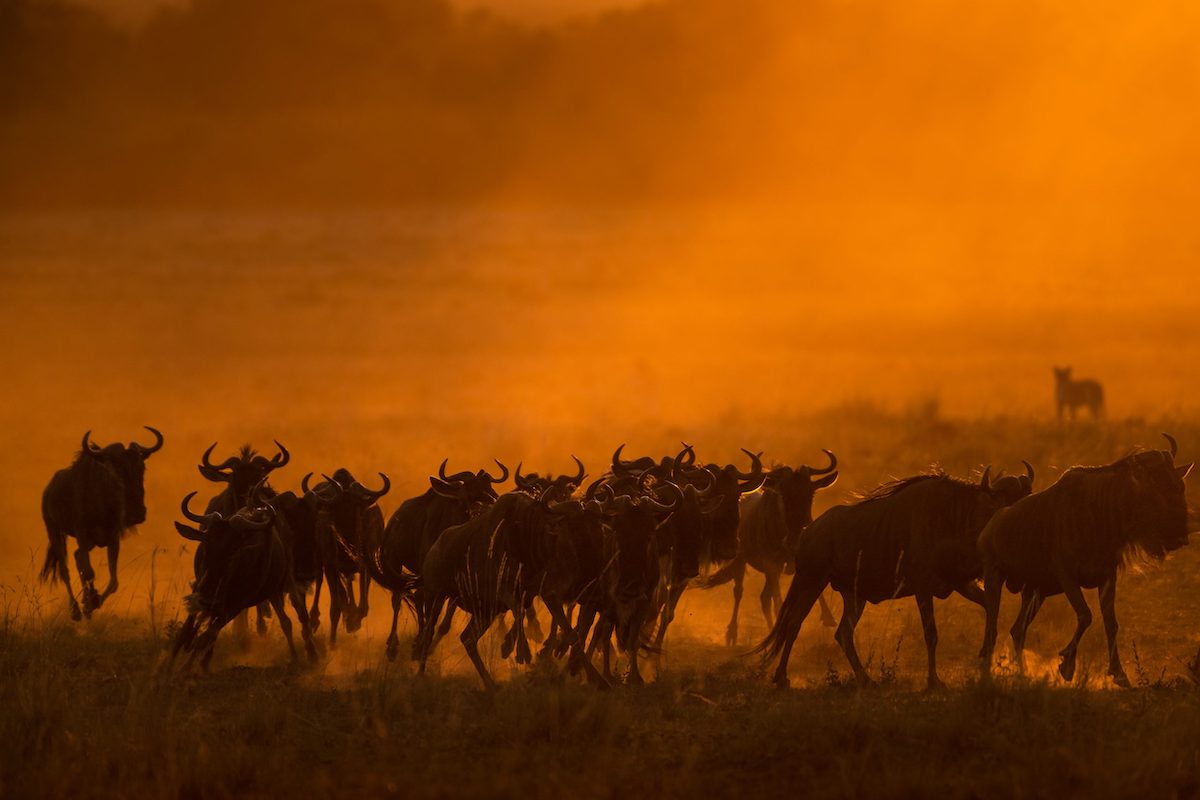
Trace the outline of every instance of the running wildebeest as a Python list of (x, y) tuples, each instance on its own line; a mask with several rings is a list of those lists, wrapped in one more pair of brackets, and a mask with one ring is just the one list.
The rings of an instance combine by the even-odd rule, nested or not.
[(1092, 379), (1084, 379), (1076, 380), (1071, 377), (1072, 367), (1053, 367), (1055, 379), (1055, 393), (1058, 419), (1062, 421), (1064, 410), (1068, 410), (1072, 421), (1076, 416), (1076, 409), (1081, 406), (1087, 407), (1093, 419), (1097, 419), (1102, 415), (1104, 406), (1104, 392), (1100, 383)]
[[(741, 499), (736, 556), (727, 565), (703, 580), (700, 585), (707, 589), (733, 581), (734, 606), (725, 637), (728, 646), (737, 645), (738, 621), (746, 565), (764, 573), (764, 585), (760, 598), (763, 614), (768, 626), (772, 626), (781, 603), (780, 576), (793, 571), (795, 544), (799, 535), (812, 520), (812, 506), (816, 491), (833, 485), (838, 478), (836, 457), (830, 450), (823, 450), (831, 462), (823, 470), (805, 466), (798, 468), (778, 467), (768, 472), (760, 492), (748, 494)], [(832, 616), (822, 596), (820, 600), (822, 619), (832, 626)]]
[(189, 666), (197, 655), (202, 655), (202, 668), (207, 669), (217, 637), (223, 627), (243, 611), (267, 601), (274, 609), (294, 663), (298, 658), (292, 635), (292, 625), (284, 607), (284, 596), (289, 598), (300, 620), (301, 631), (310, 661), (316, 658), (302, 593), (294, 581), (291, 554), (277, 520), (275, 508), (268, 503), (254, 508), (246, 507), (227, 517), (216, 511), (201, 515), (190, 511), (189, 504), (194, 492), (186, 496), (180, 505), (183, 515), (200, 527), (175, 522), (176, 531), (186, 539), (199, 543), (194, 558), (194, 579), (191, 592), (185, 599), (188, 616), (176, 637), (168, 663), (172, 665), (180, 650), (189, 651)]
[[(573, 550), (573, 539), (565, 529), (570, 517), (559, 505), (519, 492), (502, 495), (488, 510), (471, 520), (445, 530), (431, 546), (420, 571), (422, 583), (421, 625), (416, 645), (422, 673), (435, 641), (435, 631), (443, 607), (452, 602), (471, 616), (460, 638), (485, 687), (495, 689), (495, 684), (478, 653), (477, 643), (497, 616), (510, 611), (516, 618), (523, 614), (528, 594), (540, 595), (562, 630), (571, 629), (562, 609), (570, 591), (577, 585), (578, 559)], [(577, 506), (572, 500), (560, 505)]]
[(990, 673), (1003, 588), (1021, 593), (1021, 608), (1011, 630), (1017, 663), (1023, 670), (1023, 649), (1028, 628), (1046, 596), (1064, 594), (1078, 617), (1075, 633), (1060, 653), (1059, 673), (1068, 682), (1074, 678), (1077, 645), (1093, 618), (1082, 589), (1096, 588), (1108, 642), (1109, 674), (1119, 687), (1131, 685), (1119, 658), (1116, 639), (1119, 625), (1115, 613), (1116, 578), (1123, 564), (1137, 557), (1162, 560), (1168, 553), (1188, 544), (1188, 515), (1184, 480), (1194, 465), (1174, 466), (1178, 444), (1167, 434), (1170, 451), (1153, 450), (1137, 452), (1106, 466), (1070, 468), (1050, 487), (998, 513), (980, 535), (979, 546), (983, 564), (987, 618), (980, 658), (984, 676)]
[(522, 463), (518, 464), (513, 476), (515, 486), (520, 490), (535, 496), (540, 496), (548, 489), (554, 490), (546, 498), (551, 501), (569, 499), (585, 478), (585, 466), (575, 455), (571, 456), (577, 466), (577, 472), (573, 475), (551, 475), (541, 476), (536, 473), (521, 474)]
[(861, 685), (871, 683), (856, 651), (853, 631), (866, 605), (914, 595), (920, 613), (928, 656), (928, 687), (941, 685), (936, 670), (937, 633), (932, 598), (944, 599), (955, 591), (978, 603), (983, 599), (976, 582), (982, 570), (976, 543), (980, 532), (996, 512), (1030, 494), (1034, 475), (1032, 467), (1026, 462), (1027, 475), (991, 478), (987, 468), (978, 483), (967, 483), (937, 472), (886, 483), (853, 504), (831, 507), (801, 533), (796, 550), (796, 572), (779, 617), (768, 637), (755, 649), (768, 659), (781, 658), (773, 680), (780, 687), (788, 686), (788, 658), (803, 621), (828, 584), (843, 598), (842, 616), (835, 635)]
[[(438, 477), (430, 476), (430, 488), (424, 494), (404, 501), (388, 520), (381, 543), (375, 555), (375, 579), (391, 592), (393, 613), (392, 625), (386, 647), (388, 659), (394, 659), (398, 648), (397, 626), (400, 609), (413, 592), (413, 576), (418, 576), (429, 549), (445, 529), (463, 523), (495, 502), (497, 495), (494, 486), (508, 480), (509, 469), (497, 461), (503, 473), (498, 479), (482, 469), (474, 473), (466, 471), (447, 476), (445, 471), (447, 460), (440, 465)], [(420, 626), (421, 603), (415, 603)], [(447, 629), (452, 615), (448, 609), (445, 617)]]
[[(208, 501), (205, 510), (206, 514), (216, 512), (227, 518), (232, 516), (247, 505), (251, 490), (262, 483), (270, 473), (290, 463), (290, 454), (279, 441), (274, 440), (279, 452), (269, 459), (259, 453), (248, 444), (243, 445), (238, 452), (220, 464), (213, 464), (210, 459), (218, 443), (214, 442), (203, 454), (197, 469), (204, 478), (215, 483), (224, 483), (225, 487)], [(264, 604), (256, 610), (256, 628), (259, 635), (265, 635), (270, 614), (270, 605)], [(248, 626), (247, 616), (243, 615), (235, 622), (235, 630), (239, 635), (244, 634)]]
[[(382, 512), (376, 503), (390, 490), (391, 482), (385, 474), (379, 473), (382, 483), (382, 489), (372, 491), (363, 485), (346, 468), (340, 468), (309, 492), (306, 476), (302, 484), (306, 497), (316, 498), (317, 512), (314, 526), (319, 557), (330, 596), (330, 645), (335, 646), (338, 623), (344, 617), (347, 632), (357, 631), (368, 612), (368, 596), (372, 572), (371, 565), (381, 542), (384, 528)], [(359, 579), (359, 599), (355, 602), (353, 586), (355, 574)]]
[[(117, 573), (120, 542), (124, 535), (146, 519), (144, 484), (145, 460), (163, 446), (163, 435), (155, 429), (145, 426), (157, 439), (153, 446), (144, 446), (132, 441), (128, 446), (114, 443), (102, 448), (89, 441), (90, 431), (83, 435), (81, 451), (71, 466), (55, 473), (43, 493), (42, 514), (49, 541), (40, 577), (43, 581), (61, 579), (68, 592), (72, 620), (87, 617), (118, 589)], [(107, 548), (109, 582), (102, 594), (96, 591), (89, 553), (95, 547)], [(67, 537), (76, 538), (77, 546), (74, 556), (81, 583), (82, 610), (72, 591), (66, 557)]]

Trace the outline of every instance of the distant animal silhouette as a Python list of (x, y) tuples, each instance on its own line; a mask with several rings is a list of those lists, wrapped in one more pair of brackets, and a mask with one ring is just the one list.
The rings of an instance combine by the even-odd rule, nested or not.
[(1102, 415), (1104, 407), (1104, 391), (1100, 383), (1092, 379), (1075, 380), (1071, 378), (1072, 367), (1055, 367), (1053, 369), (1056, 383), (1055, 394), (1058, 420), (1062, 420), (1065, 408), (1069, 411), (1072, 421), (1076, 416), (1076, 409), (1081, 406), (1086, 406), (1094, 419)]

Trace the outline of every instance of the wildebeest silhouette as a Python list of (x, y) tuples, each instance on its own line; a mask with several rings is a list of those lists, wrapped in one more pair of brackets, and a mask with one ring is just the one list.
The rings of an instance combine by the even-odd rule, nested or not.
[(1075, 633), (1060, 653), (1059, 673), (1067, 681), (1074, 679), (1077, 645), (1093, 618), (1082, 590), (1096, 587), (1109, 647), (1109, 674), (1119, 686), (1130, 686), (1117, 649), (1118, 624), (1115, 612), (1116, 579), (1121, 566), (1132, 558), (1143, 557), (1158, 560), (1188, 543), (1188, 515), (1184, 480), (1194, 464), (1174, 465), (1178, 444), (1166, 433), (1170, 451), (1151, 450), (1134, 453), (1103, 467), (1071, 467), (1052, 486), (998, 513), (980, 535), (987, 615), (980, 663), (985, 675), (990, 673), (1003, 587), (1021, 594), (1021, 608), (1011, 631), (1017, 663), (1023, 668), (1023, 649), (1027, 630), (1046, 596), (1064, 594), (1078, 617)]
[(982, 569), (976, 543), (981, 530), (998, 510), (1031, 493), (1034, 469), (1026, 463), (1027, 475), (990, 478), (990, 467), (978, 483), (962, 481), (937, 471), (884, 484), (853, 504), (831, 507), (800, 534), (796, 554), (796, 572), (779, 617), (768, 637), (755, 649), (769, 660), (780, 657), (773, 681), (779, 686), (788, 686), (788, 658), (803, 621), (828, 584), (844, 599), (842, 616), (835, 635), (860, 684), (870, 683), (854, 644), (854, 629), (866, 605), (914, 595), (921, 616), (928, 656), (928, 686), (941, 685), (936, 670), (937, 633), (932, 598), (944, 599), (956, 591), (975, 601), (983, 601), (976, 582)]
[[(463, 523), (495, 502), (497, 495), (494, 486), (507, 480), (510, 471), (501, 462), (496, 462), (502, 471), (501, 477), (495, 477), (482, 468), (476, 472), (464, 471), (448, 476), (446, 472), (447, 459), (439, 466), (438, 477), (430, 476), (430, 488), (424, 494), (404, 501), (388, 520), (381, 543), (375, 555), (375, 579), (391, 592), (393, 615), (391, 631), (386, 646), (388, 658), (395, 659), (399, 642), (397, 631), (399, 613), (405, 602), (413, 599), (413, 576), (419, 576), (426, 554), (441, 533), (449, 527)], [(453, 614), (448, 609), (441, 634), (447, 630)], [(419, 625), (422, 605), (418, 598), (415, 604)]]
[(202, 668), (207, 669), (220, 630), (243, 611), (264, 602), (270, 603), (277, 616), (293, 661), (298, 658), (292, 635), (292, 625), (284, 607), (284, 596), (289, 598), (300, 620), (301, 630), (310, 661), (316, 658), (302, 592), (295, 583), (287, 531), (271, 502), (252, 492), (252, 503), (227, 518), (218, 511), (200, 515), (189, 510), (189, 502), (196, 493), (192, 492), (182, 500), (181, 509), (184, 516), (199, 527), (175, 522), (176, 531), (184, 538), (199, 544), (194, 556), (194, 579), (191, 592), (185, 599), (188, 616), (176, 637), (168, 662), (170, 667), (181, 650), (189, 652), (188, 666), (202, 654)]
[(1058, 420), (1063, 418), (1064, 410), (1068, 411), (1072, 420), (1076, 418), (1076, 409), (1081, 406), (1087, 407), (1093, 418), (1097, 419), (1102, 415), (1104, 408), (1104, 394), (1102, 385), (1094, 379), (1071, 379), (1072, 367), (1055, 367), (1053, 369), (1055, 380), (1055, 394)]
[[(43, 493), (42, 514), (49, 541), (40, 577), (43, 581), (61, 579), (67, 589), (72, 619), (87, 617), (118, 589), (117, 575), (120, 541), (133, 527), (145, 521), (147, 513), (144, 495), (145, 461), (163, 446), (163, 435), (155, 429), (145, 426), (156, 438), (155, 445), (144, 446), (132, 441), (128, 446), (116, 443), (100, 447), (89, 441), (90, 431), (83, 435), (81, 449), (72, 465), (55, 473)], [(95, 547), (107, 548), (109, 582), (102, 594), (94, 586), (95, 576), (88, 553)], [(66, 559), (66, 537), (74, 537), (78, 545), (74, 556), (81, 583), (82, 609), (71, 590), (69, 570)]]
[[(812, 506), (816, 491), (833, 485), (837, 479), (837, 458), (830, 450), (824, 450), (831, 463), (823, 469), (805, 466), (799, 468), (777, 467), (767, 473), (761, 491), (743, 496), (741, 500), (736, 555), (728, 564), (698, 584), (707, 589), (733, 581), (734, 606), (726, 634), (726, 644), (733, 647), (737, 642), (739, 613), (746, 567), (750, 566), (764, 574), (764, 585), (760, 598), (763, 615), (769, 627), (773, 624), (781, 602), (780, 576), (793, 570), (795, 544), (800, 533), (812, 520)], [(822, 596), (820, 600), (822, 615), (832, 626), (832, 616)]]

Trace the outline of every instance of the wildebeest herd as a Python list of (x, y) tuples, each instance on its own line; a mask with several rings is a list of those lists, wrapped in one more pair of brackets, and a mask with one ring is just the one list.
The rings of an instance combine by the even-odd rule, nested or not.
[[(772, 631), (754, 651), (777, 664), (774, 681), (787, 686), (789, 657), (804, 619), (817, 602), (828, 625), (834, 622), (823, 596), (828, 587), (842, 596), (842, 613), (834, 634), (860, 683), (870, 681), (855, 647), (854, 630), (866, 604), (914, 596), (928, 651), (928, 684), (937, 687), (935, 600), (957, 593), (984, 607), (986, 619), (980, 665), (985, 676), (991, 669), (1002, 589), (1021, 594), (1021, 607), (1011, 633), (1019, 664), (1027, 630), (1046, 597), (1062, 593), (1076, 612), (1078, 624), (1058, 666), (1064, 680), (1074, 677), (1077, 644), (1092, 618), (1082, 590), (1096, 588), (1109, 647), (1109, 674), (1118, 685), (1129, 685), (1116, 648), (1115, 582), (1122, 565), (1133, 558), (1160, 559), (1189, 540), (1184, 481), (1193, 464), (1176, 466), (1177, 443), (1167, 434), (1168, 450), (1138, 450), (1106, 466), (1068, 468), (1050, 488), (1034, 493), (1035, 468), (1025, 461), (1023, 475), (993, 475), (989, 466), (972, 482), (936, 471), (889, 482), (813, 519), (814, 494), (838, 480), (838, 459), (826, 449), (826, 466), (763, 466), (762, 454), (745, 450), (749, 465), (699, 463), (692, 444), (672, 456), (626, 459), (618, 446), (605, 473), (585, 485), (585, 465), (575, 457), (575, 473), (543, 476), (505, 467), (448, 473), (443, 460), (426, 493), (403, 501), (386, 522), (379, 504), (392, 485), (381, 471), (379, 488), (369, 488), (344, 468), (302, 480), (298, 491), (276, 491), (268, 478), (291, 459), (281, 443), (271, 459), (246, 446), (217, 465), (211, 459), (216, 443), (202, 454), (198, 468), (204, 479), (224, 485), (200, 514), (192, 509), (193, 491), (182, 500), (178, 534), (197, 543), (187, 617), (173, 641), (169, 664), (183, 653), (207, 667), (219, 632), (254, 608), (263, 634), (273, 611), (295, 661), (291, 604), (309, 659), (315, 659), (321, 587), (327, 585), (329, 644), (334, 647), (339, 628), (354, 632), (366, 617), (372, 581), (391, 594), (392, 622), (385, 655), (398, 656), (398, 616), (408, 607), (418, 622), (411, 653), (420, 671), (459, 611), (467, 618), (460, 639), (485, 686), (496, 686), (477, 648), (480, 639), (498, 619), (510, 619), (500, 654), (524, 664), (534, 660), (529, 639), (541, 642), (541, 656), (565, 660), (568, 671), (601, 688), (613, 683), (615, 655), (624, 654), (627, 682), (642, 683), (639, 656), (660, 651), (684, 590), (734, 582), (734, 606), (725, 641), (734, 646), (746, 565), (765, 573), (762, 610)], [(122, 536), (146, 518), (143, 485), (145, 460), (163, 446), (163, 435), (149, 427), (156, 444), (95, 446), (87, 433), (73, 465), (55, 474), (42, 497), (49, 543), (41, 577), (65, 582), (73, 619), (91, 616), (117, 588), (117, 559)], [(88, 553), (97, 546), (107, 548), (110, 583), (97, 592)], [(66, 537), (75, 537), (81, 599), (70, 590)], [(535, 605), (549, 613), (550, 630), (542, 636)], [(795, 573), (786, 596), (781, 599), (780, 575)], [(512, 476), (514, 489), (497, 491)]]

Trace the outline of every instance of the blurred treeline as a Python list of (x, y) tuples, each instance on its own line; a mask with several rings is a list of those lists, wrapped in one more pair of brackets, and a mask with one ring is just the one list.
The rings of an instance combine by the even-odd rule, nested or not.
[[(443, 0), (197, 0), (187, 7), (163, 9), (144, 26), (123, 30), (92, 9), (50, 0), (5, 0), (0, 6), (0, 198), (7, 206), (163, 202), (344, 204), (485, 198), (496, 193), (578, 195), (601, 199), (655, 190), (661, 157), (686, 145), (707, 104), (727, 91), (763, 52), (756, 41), (767, 33), (766, 15), (723, 2), (670, 2), (547, 28), (530, 27), (487, 13), (458, 11)], [(694, 175), (689, 189), (705, 185), (708, 176)]]

